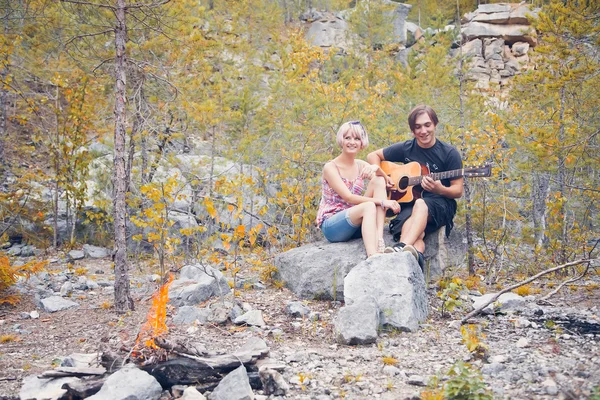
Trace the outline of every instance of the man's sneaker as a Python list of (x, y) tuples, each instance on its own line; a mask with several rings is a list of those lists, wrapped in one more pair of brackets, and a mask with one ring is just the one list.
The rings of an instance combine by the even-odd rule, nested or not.
[(398, 252), (402, 252), (405, 245), (404, 243), (400, 242), (390, 247), (389, 246), (384, 249), (384, 253), (391, 253)]
[[(405, 244), (401, 242), (399, 242), (391, 248), (387, 247), (384, 252), (388, 253), (391, 252), (396, 252), (405, 251), (411, 253), (415, 258), (422, 271), (424, 271), (425, 262), (423, 254), (417, 250), (414, 246)], [(389, 252), (388, 249), (392, 249)]]
[(414, 256), (417, 261), (419, 260), (419, 253), (417, 249), (414, 246), (410, 245), (405, 245), (402, 250), (410, 253)]
[(423, 253), (419, 252), (418, 251), (418, 256), (417, 260), (420, 267), (423, 273), (425, 274), (425, 262)]

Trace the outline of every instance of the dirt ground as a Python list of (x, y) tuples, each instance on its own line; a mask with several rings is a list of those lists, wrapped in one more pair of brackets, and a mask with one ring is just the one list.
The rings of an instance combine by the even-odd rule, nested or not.
[[(271, 358), (286, 365), (284, 376), (291, 386), (285, 398), (296, 399), (378, 398), (389, 399), (417, 398), (425, 388), (415, 384), (413, 377), (422, 376), (425, 382), (430, 382), (432, 377), (441, 375), (458, 360), (470, 360), (470, 353), (462, 342), (460, 331), (449, 323), (453, 319), (442, 318), (436, 288), (429, 289), (430, 318), (417, 333), (383, 332), (377, 344), (362, 346), (343, 346), (336, 344), (333, 329), (333, 320), (341, 304), (327, 301), (304, 302), (312, 311), (321, 314), (318, 322), (292, 318), (284, 312), (286, 303), (298, 299), (286, 289), (241, 289), (237, 291), (238, 299), (262, 311), (267, 328), (238, 327), (230, 323), (223, 326), (207, 324), (193, 328), (173, 325), (170, 321), (175, 308), (168, 306), (169, 340), (192, 338), (205, 344), (209, 350), (228, 352), (242, 345), (249, 336), (261, 336), (271, 349)], [(124, 353), (132, 348), (150, 307), (152, 295), (159, 285), (149, 281), (150, 272), (135, 269), (131, 272), (132, 290), (136, 310), (120, 317), (110, 308), (113, 302), (113, 288), (99, 288), (89, 291), (75, 291), (70, 299), (81, 304), (78, 308), (52, 313), (44, 312), (35, 306), (33, 289), (23, 295), (18, 306), (0, 305), (0, 398), (17, 398), (23, 377), (52, 369), (59, 365), (62, 358), (73, 353), (94, 353), (107, 348)], [(600, 334), (586, 335), (537, 327), (525, 329), (515, 326), (515, 316), (480, 317), (482, 340), (489, 348), (489, 357), (504, 357), (505, 361), (487, 361), (488, 365), (504, 365), (499, 372), (484, 375), (485, 382), (494, 393), (494, 398), (575, 399), (591, 398), (593, 391), (600, 387)], [(596, 274), (560, 292), (551, 299), (554, 306), (571, 310), (575, 307), (600, 322), (600, 277)], [(85, 260), (78, 260), (71, 270), (83, 267), (87, 270), (85, 276), (96, 281), (113, 279), (110, 260)], [(63, 272), (67, 265), (61, 261), (49, 265), (50, 276)], [(23, 318), (22, 314), (39, 310), (39, 319)], [(545, 370), (528, 375), (528, 369), (546, 364)], [(526, 338), (530, 344), (524, 348), (515, 345), (520, 338)], [(392, 357), (394, 369), (385, 367), (384, 357)], [(549, 380), (557, 384), (558, 394), (547, 388)], [(544, 292), (548, 291), (542, 282), (533, 285)], [(485, 369), (484, 363), (479, 361), (474, 364)], [(454, 313), (454, 320), (465, 314)], [(586, 370), (580, 374), (573, 371)]]

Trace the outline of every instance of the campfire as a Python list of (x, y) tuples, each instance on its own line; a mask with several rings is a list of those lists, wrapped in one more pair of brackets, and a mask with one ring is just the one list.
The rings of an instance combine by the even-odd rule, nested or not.
[[(185, 339), (185, 343), (168, 338), (167, 307), (169, 300), (169, 287), (174, 277), (170, 275), (168, 281), (161, 286), (152, 298), (152, 304), (146, 319), (137, 336), (133, 349), (120, 348), (118, 353), (107, 349), (83, 362), (65, 365), (39, 375), (38, 379), (54, 379), (70, 377), (78, 377), (76, 381), (64, 383), (61, 387), (66, 391), (64, 398), (75, 399), (84, 399), (100, 391), (110, 375), (117, 373), (125, 366), (137, 368), (153, 376), (165, 391), (176, 385), (187, 385), (195, 387), (200, 392), (215, 390), (224, 377), (243, 366), (247, 374), (250, 387), (255, 390), (267, 390), (265, 386), (272, 386), (272, 382), (263, 384), (260, 377), (268, 376), (271, 382), (275, 370), (280, 369), (268, 360), (269, 350), (265, 342), (259, 338), (251, 338), (242, 347), (230, 354), (225, 354), (207, 350), (203, 343)], [(263, 368), (263, 373), (259, 377), (259, 368)]]

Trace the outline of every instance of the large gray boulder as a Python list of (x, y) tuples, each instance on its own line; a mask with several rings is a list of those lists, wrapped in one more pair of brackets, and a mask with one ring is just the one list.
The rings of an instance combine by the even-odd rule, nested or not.
[(339, 311), (334, 324), (334, 328), (337, 341), (342, 344), (351, 345), (375, 343), (377, 339), (380, 322), (380, 311), (378, 307), (376, 299), (371, 296), (363, 296), (352, 304), (342, 307)]
[[(351, 269), (367, 258), (361, 238), (343, 243), (330, 243), (324, 240), (305, 245), (277, 255), (273, 261), (278, 270), (274, 278), (284, 281), (287, 287), (299, 297), (305, 299), (344, 300), (344, 289), (343, 280)], [(444, 226), (437, 231), (427, 235), (425, 239), (425, 277), (427, 282), (441, 276), (446, 268), (464, 264), (466, 249), (466, 245), (463, 240), (463, 234), (454, 229), (447, 239)], [(384, 236), (385, 242), (389, 245), (394, 244), (392, 236), (385, 231)]]
[(358, 239), (347, 242), (339, 243), (330, 243), (326, 241), (315, 242), (277, 255), (274, 259), (274, 263), (278, 270), (276, 279), (284, 281), (289, 289), (301, 298), (308, 299), (338, 300), (342, 301), (344, 297), (344, 278), (353, 267), (367, 257), (362, 240)]
[(426, 320), (427, 314), (427, 297), (426, 286), (423, 274), (414, 257), (407, 252), (378, 255), (359, 264), (349, 272), (344, 281), (344, 296), (346, 305), (351, 305), (365, 296), (370, 296), (374, 298), (379, 309), (381, 326), (387, 325), (405, 331), (416, 331), (420, 323)]
[(221, 272), (209, 266), (205, 266), (200, 264), (186, 266), (182, 268), (179, 279), (172, 282), (169, 289), (169, 299), (172, 304), (176, 306), (192, 306), (200, 303), (214, 296), (223, 296), (230, 293), (231, 289), (227, 281)]
[(215, 389), (208, 397), (209, 400), (254, 400), (254, 395), (250, 385), (248, 376), (245, 367), (242, 365), (224, 377)]
[(158, 400), (162, 392), (162, 387), (154, 377), (146, 372), (134, 367), (125, 367), (110, 375), (104, 383), (99, 392), (87, 398), (90, 400), (122, 400), (134, 398), (148, 400)]

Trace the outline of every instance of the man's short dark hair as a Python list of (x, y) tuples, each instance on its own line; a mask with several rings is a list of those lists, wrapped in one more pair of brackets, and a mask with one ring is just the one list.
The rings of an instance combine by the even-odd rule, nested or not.
[(409, 126), (411, 131), (414, 132), (416, 123), (416, 119), (422, 114), (427, 113), (434, 125), (437, 125), (439, 121), (437, 116), (434, 110), (429, 106), (421, 104), (413, 108), (409, 114), (408, 119)]

